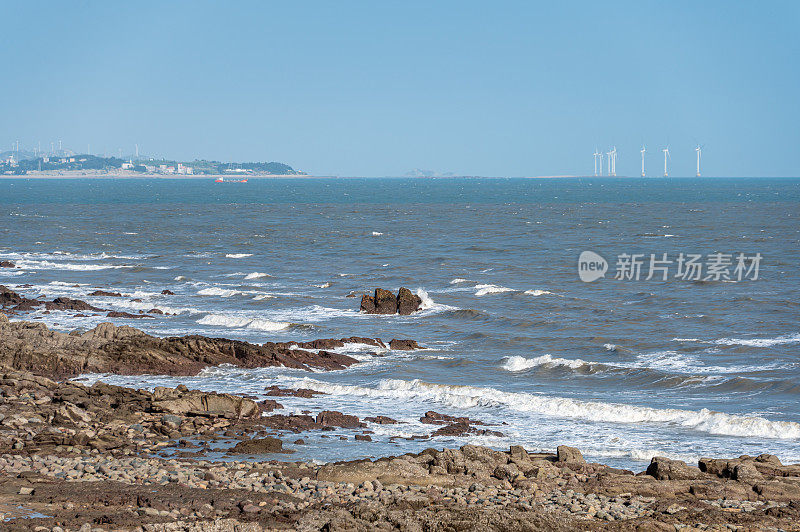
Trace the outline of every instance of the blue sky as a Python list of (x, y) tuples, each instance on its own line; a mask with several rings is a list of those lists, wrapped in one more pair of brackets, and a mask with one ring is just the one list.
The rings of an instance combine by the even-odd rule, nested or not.
[(694, 175), (695, 143), (703, 144), (703, 174), (719, 176), (799, 176), (800, 172), (800, 2), (464, 2), (38, 2), (2, 1), (0, 112), (0, 150), (17, 140), (28, 148), (62, 138), (72, 150), (114, 153), (121, 147), (129, 154), (138, 142), (144, 152), (184, 159), (277, 160), (318, 175), (397, 176), (416, 168), (470, 175), (519, 176), (591, 173), (593, 148), (618, 149), (617, 174), (639, 175), (641, 143), (647, 146), (648, 175), (663, 173), (662, 146), (671, 147), (671, 175)]

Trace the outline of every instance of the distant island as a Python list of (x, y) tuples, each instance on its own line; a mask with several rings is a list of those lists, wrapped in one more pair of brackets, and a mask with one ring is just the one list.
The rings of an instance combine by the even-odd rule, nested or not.
[(179, 161), (161, 158), (143, 157), (122, 158), (118, 157), (104, 157), (88, 154), (75, 154), (65, 150), (56, 154), (42, 155), (17, 151), (0, 152), (0, 175), (18, 176), (23, 175), (74, 175), (83, 172), (87, 174), (105, 174), (122, 177), (171, 175), (178, 176), (209, 175), (307, 175), (286, 164), (278, 162), (226, 162), (207, 160)]

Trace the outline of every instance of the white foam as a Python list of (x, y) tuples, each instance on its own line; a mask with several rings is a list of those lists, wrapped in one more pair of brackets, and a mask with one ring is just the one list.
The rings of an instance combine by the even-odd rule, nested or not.
[(524, 371), (535, 367), (544, 366), (552, 367), (559, 366), (563, 366), (575, 369), (593, 363), (574, 358), (574, 360), (555, 357), (548, 354), (529, 359), (521, 356), (514, 356), (506, 357), (501, 367), (506, 370), (513, 372)]
[(420, 306), (420, 310), (428, 310), (433, 309), (436, 305), (435, 303), (425, 290), (421, 288), (417, 288), (416, 295), (421, 298), (422, 301)]
[(249, 280), (268, 277), (272, 277), (270, 274), (258, 272), (254, 272), (247, 274), (244, 278), (245, 280)]
[(643, 406), (580, 400), (568, 398), (518, 392), (507, 392), (487, 387), (459, 386), (427, 383), (417, 379), (409, 381), (394, 379), (382, 379), (376, 388), (326, 383), (307, 378), (297, 380), (300, 385), (330, 394), (429, 402), (434, 402), (461, 409), (480, 408), (498, 408), (550, 417), (607, 423), (638, 424), (643, 423), (674, 426), (712, 434), (742, 437), (757, 437), (783, 439), (800, 439), (800, 422), (772, 421), (759, 416), (730, 414), (703, 409), (697, 411), (666, 408), (662, 409)]
[(774, 338), (756, 339), (726, 338), (715, 340), (713, 343), (720, 345), (740, 345), (752, 347), (769, 347), (777, 345), (796, 343), (800, 342), (800, 334), (796, 334), (786, 335), (782, 335)]
[(285, 322), (279, 322), (263, 319), (257, 319), (219, 314), (208, 314), (195, 323), (203, 325), (220, 326), (234, 328), (246, 328), (265, 331), (276, 331), (285, 329), (291, 326), (291, 323)]
[(535, 289), (531, 289), (524, 292), (525, 295), (539, 296), (543, 295), (552, 294), (552, 292), (544, 290)]
[(373, 231), (372, 234), (372, 236), (381, 236), (385, 233), (381, 232)]
[(617, 345), (609, 343), (606, 343), (602, 346), (608, 351), (616, 351), (617, 349)]
[(231, 254), (226, 254), (225, 257), (228, 258), (237, 259), (242, 258), (249, 257), (253, 255), (252, 253), (233, 253)]
[(261, 295), (257, 295), (252, 299), (258, 301), (274, 298), (275, 298), (275, 296), (268, 294), (259, 294)]
[(475, 296), (482, 296), (487, 294), (491, 294), (509, 292), (514, 291), (513, 289), (501, 286), (490, 284), (480, 284), (475, 286), (476, 290)]
[(83, 271), (93, 271), (111, 269), (133, 268), (135, 266), (129, 265), (99, 264), (75, 263), (69, 263), (55, 262), (44, 260), (39, 261), (35, 260), (17, 260), (16, 265), (20, 268), (30, 270), (41, 270), (39, 269), (52, 270)]
[(462, 278), (453, 278), (455, 279), (451, 280), (449, 284), (456, 284), (470, 282), (469, 280)]
[(324, 282), (326, 283), (318, 284), (313, 285), (318, 288), (327, 288), (331, 286), (331, 283), (329, 282)]
[(215, 287), (211, 287), (209, 288), (205, 288), (198, 291), (198, 295), (210, 296), (214, 296), (229, 297), (243, 293), (240, 291), (230, 289), (226, 289)]

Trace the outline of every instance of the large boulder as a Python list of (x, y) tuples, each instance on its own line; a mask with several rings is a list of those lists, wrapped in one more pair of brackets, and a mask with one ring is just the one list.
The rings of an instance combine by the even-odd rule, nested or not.
[(347, 415), (337, 411), (321, 411), (316, 418), (316, 422), (322, 426), (349, 428), (359, 428), (366, 427), (366, 424), (361, 422), (357, 416), (351, 415)]
[(403, 315), (408, 315), (416, 311), (421, 307), (422, 299), (417, 295), (413, 293), (408, 289), (404, 287), (401, 287), (396, 298), (396, 303), (397, 313)]
[(222, 417), (230, 419), (237, 419), (255, 417), (261, 413), (257, 403), (251, 399), (225, 394), (209, 393), (185, 390), (185, 388), (180, 387), (173, 389), (158, 387), (153, 391), (153, 411), (180, 415), (189, 415), (211, 417)]
[(396, 297), (392, 292), (381, 288), (377, 288), (372, 296), (364, 294), (361, 301), (361, 311), (370, 314), (395, 314), (408, 315), (418, 310), (421, 306), (422, 302), (421, 298), (405, 287), (401, 287)]
[(283, 444), (280, 439), (272, 437), (247, 440), (239, 442), (227, 452), (235, 454), (259, 454), (282, 453), (288, 452), (283, 449)]
[(702, 478), (703, 474), (699, 468), (690, 466), (684, 462), (679, 460), (673, 460), (663, 457), (653, 457), (646, 471), (647, 474), (659, 480), (692, 480)]
[(586, 463), (581, 453), (577, 448), (562, 445), (557, 447), (557, 461), (565, 463), (582, 464)]

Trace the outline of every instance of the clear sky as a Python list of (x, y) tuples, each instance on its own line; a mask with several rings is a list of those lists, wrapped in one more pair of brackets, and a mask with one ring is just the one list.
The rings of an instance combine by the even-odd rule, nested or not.
[(703, 144), (703, 174), (718, 176), (799, 176), (800, 167), (800, 1), (469, 2), (465, 1), (341, 2), (179, 2), (49, 2), (0, 0), (3, 25), (0, 34), (0, 151), (17, 141), (28, 148), (60, 139), (72, 150), (115, 154), (121, 146), (128, 154), (138, 142), (144, 152), (182, 159), (276, 160), (317, 175), (400, 176), (415, 168), (466, 175), (519, 176), (591, 173), (595, 145), (604, 152), (617, 145), (617, 174), (639, 175), (641, 143), (646, 144), (648, 175), (664, 173), (662, 147), (670, 145), (670, 175), (694, 175), (695, 144)]

